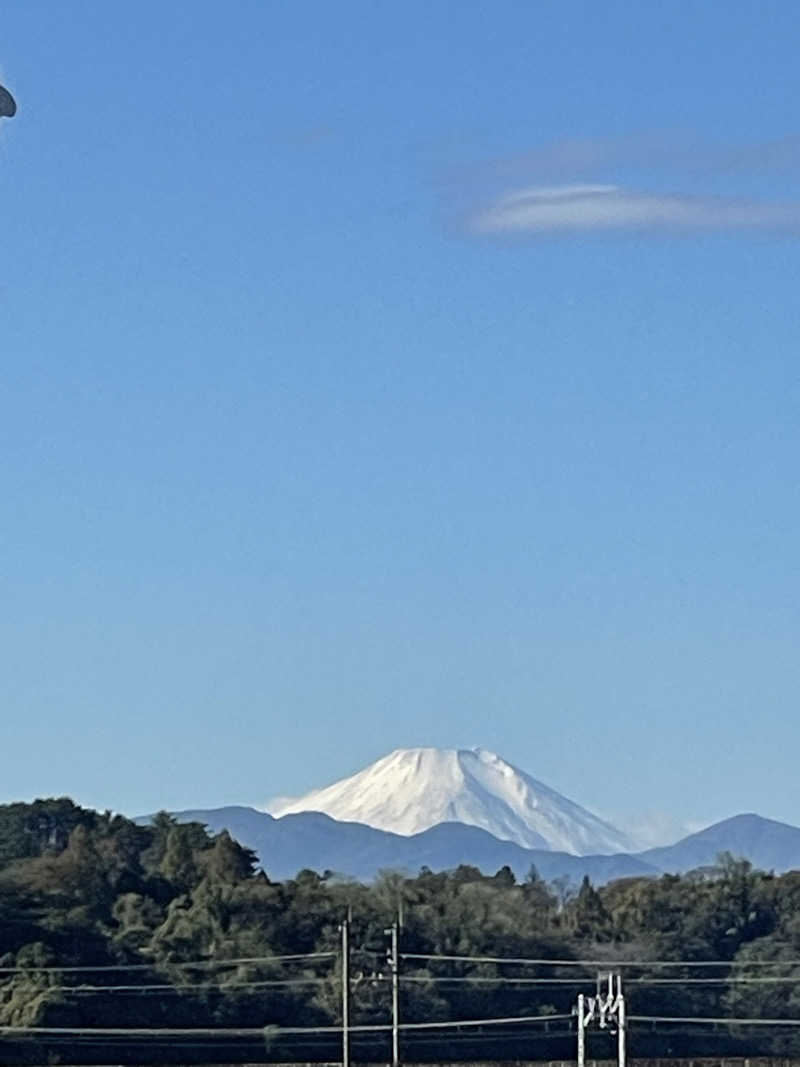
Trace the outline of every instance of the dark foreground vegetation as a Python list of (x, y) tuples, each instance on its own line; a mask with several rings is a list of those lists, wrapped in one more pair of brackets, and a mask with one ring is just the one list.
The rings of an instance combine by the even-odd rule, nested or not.
[[(132, 1063), (338, 1060), (338, 1034), (278, 1034), (269, 1029), (333, 1026), (341, 1023), (340, 922), (352, 913), (352, 1024), (386, 1023), (392, 1015), (385, 932), (402, 906), (401, 952), (406, 955), (495, 956), (566, 961), (637, 960), (624, 968), (629, 1013), (635, 1016), (798, 1019), (800, 1011), (800, 871), (774, 877), (726, 856), (712, 872), (615, 882), (602, 888), (544, 883), (533, 870), (521, 885), (507, 868), (487, 877), (471, 867), (407, 877), (390, 872), (368, 887), (322, 872), (305, 871), (278, 885), (257, 867), (256, 857), (225, 834), (211, 836), (198, 824), (177, 824), (164, 813), (146, 828), (120, 816), (89, 811), (63, 799), (0, 807), (0, 1027), (53, 1029), (52, 1033), (8, 1032), (0, 1034), (0, 1063)], [(591, 992), (598, 966), (444, 961), (404, 958), (401, 965), (400, 1015), (405, 1022), (569, 1014), (579, 991)], [(402, 1034), (406, 1061), (574, 1059), (572, 1023), (557, 1023)], [(628, 1040), (631, 1057), (745, 1055), (800, 1056), (800, 1028), (633, 1022)], [(258, 1034), (193, 1036), (58, 1034), (55, 1029), (248, 1029)], [(388, 1059), (388, 1034), (354, 1035), (353, 1060), (379, 1062)], [(611, 1055), (611, 1040), (599, 1034), (590, 1037), (590, 1057)], [(703, 968), (653, 966), (655, 961), (719, 962)], [(267, 957), (318, 953), (331, 956), (273, 961)], [(513, 983), (520, 978), (558, 980), (553, 985)]]

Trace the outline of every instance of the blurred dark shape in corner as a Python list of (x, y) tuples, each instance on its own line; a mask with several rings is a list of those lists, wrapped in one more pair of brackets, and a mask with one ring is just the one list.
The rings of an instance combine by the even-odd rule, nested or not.
[(10, 118), (16, 115), (17, 108), (16, 102), (10, 92), (0, 84), (0, 117)]

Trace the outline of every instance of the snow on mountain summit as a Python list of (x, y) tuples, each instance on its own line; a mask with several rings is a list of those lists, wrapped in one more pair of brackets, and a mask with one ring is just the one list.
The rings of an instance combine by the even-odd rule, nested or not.
[(564, 851), (577, 855), (625, 852), (636, 848), (635, 842), (619, 830), (491, 752), (478, 748), (470, 749), (400, 748), (354, 775), (297, 799), (276, 798), (266, 808), (275, 817), (309, 811), (322, 812), (337, 820), (355, 822), (408, 836), (444, 822), (458, 822), (483, 828), (496, 837), (529, 848)]

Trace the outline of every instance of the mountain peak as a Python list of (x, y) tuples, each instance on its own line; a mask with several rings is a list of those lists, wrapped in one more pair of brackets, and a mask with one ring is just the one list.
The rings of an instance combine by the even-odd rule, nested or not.
[(266, 806), (274, 817), (317, 810), (341, 821), (356, 822), (409, 837), (444, 822), (458, 822), (482, 828), (501, 840), (512, 841), (526, 848), (553, 849), (576, 854), (624, 852), (635, 846), (628, 836), (489, 750), (478, 747), (469, 749), (444, 749), (422, 747), (397, 749), (355, 774), (295, 800), (279, 798)]

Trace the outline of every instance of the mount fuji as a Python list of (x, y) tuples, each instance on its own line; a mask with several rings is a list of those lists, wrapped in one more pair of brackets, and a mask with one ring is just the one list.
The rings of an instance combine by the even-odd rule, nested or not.
[(413, 748), (396, 750), (352, 776), (296, 799), (278, 798), (266, 804), (266, 811), (276, 818), (310, 812), (323, 813), (340, 822), (357, 823), (409, 838), (443, 823), (459, 823), (485, 830), (496, 838), (529, 849), (557, 851), (576, 855), (605, 855), (636, 851), (637, 843), (631, 837), (493, 753), (480, 748), (470, 749)]
[[(713, 870), (719, 853), (728, 851), (766, 870), (800, 870), (800, 829), (752, 814), (735, 816), (667, 846), (641, 852), (624, 833), (491, 752), (482, 749), (399, 749), (356, 774), (295, 800), (273, 799), (267, 811), (238, 806), (172, 812), (179, 822), (200, 822), (215, 834), (225, 830), (256, 854), (269, 878), (286, 881), (305, 868), (371, 882), (382, 871), (451, 870), (461, 865), (473, 866), (489, 875), (507, 865), (518, 878), (525, 878), (533, 867), (546, 882), (565, 878), (575, 886), (587, 875), (596, 885), (622, 878), (656, 877), (701, 868)], [(136, 821), (147, 824), (154, 816), (144, 815)]]

